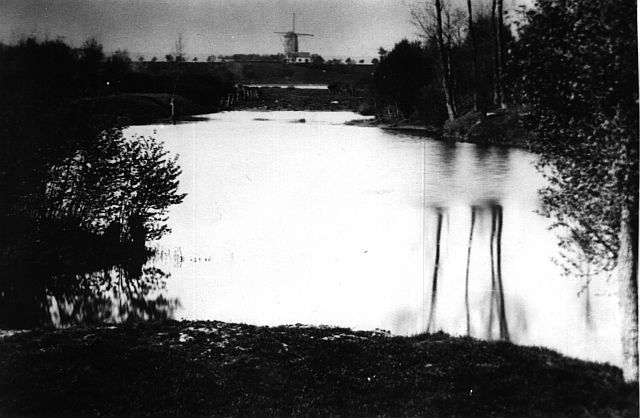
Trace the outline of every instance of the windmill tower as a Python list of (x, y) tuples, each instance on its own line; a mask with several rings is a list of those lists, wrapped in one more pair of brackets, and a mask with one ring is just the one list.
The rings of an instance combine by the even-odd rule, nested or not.
[(300, 52), (299, 49), (298, 36), (313, 36), (315, 35), (304, 33), (299, 33), (295, 32), (295, 13), (293, 13), (293, 21), (292, 30), (287, 32), (273, 32), (282, 36), (283, 40), (284, 52), (287, 63), (304, 62), (310, 62), (310, 54), (307, 52)]

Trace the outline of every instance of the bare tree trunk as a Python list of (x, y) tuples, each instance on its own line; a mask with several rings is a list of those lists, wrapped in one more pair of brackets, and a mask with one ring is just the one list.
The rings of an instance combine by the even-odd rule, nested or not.
[(449, 77), (447, 57), (444, 44), (442, 24), (442, 6), (440, 0), (435, 0), (437, 23), (437, 35), (441, 64), (442, 68), (443, 88), (445, 96), (446, 104), (449, 120), (454, 120), (456, 116), (456, 112), (452, 95), (451, 85), (451, 81)]
[(476, 207), (472, 205), (471, 210), (471, 222), (470, 233), (468, 243), (467, 259), (465, 281), (465, 306), (466, 316), (467, 336), (471, 336), (470, 317), (469, 294), (469, 280), (470, 260), (471, 252), (475, 222), (475, 217)]
[(618, 292), (622, 323), (623, 375), (625, 382), (631, 382), (638, 381), (638, 292), (637, 274), (638, 270), (638, 220), (632, 215), (634, 211), (626, 204), (621, 214), (620, 247), (618, 258), (618, 281), (619, 285)]
[[(446, 21), (446, 36), (445, 34), (446, 42), (446, 69), (449, 82), (449, 94), (454, 102), (454, 97), (453, 93), (455, 89), (455, 81), (453, 76), (452, 65), (452, 33), (451, 16), (450, 11), (447, 10), (445, 13)], [(455, 113), (455, 103), (453, 103), (454, 109)]]
[(497, 87), (499, 91), (500, 105), (502, 109), (507, 109), (504, 87), (504, 83), (503, 79), (504, 73), (504, 38), (503, 31), (504, 27), (503, 18), (503, 0), (497, 0), (497, 10), (496, 35), (495, 33), (496, 41), (498, 72)]
[(446, 50), (447, 60), (447, 74), (449, 82), (449, 97), (451, 97), (452, 102), (452, 106), (454, 110), (454, 113), (458, 114), (457, 113), (455, 106), (454, 94), (455, 86), (455, 81), (453, 76), (452, 65), (451, 66), (452, 60), (452, 53), (451, 40), (451, 36), (447, 36)]
[(498, 54), (499, 44), (497, 36), (496, 37), (497, 31), (496, 6), (497, 0), (492, 0), (491, 7), (491, 21), (493, 37), (493, 45), (494, 67), (494, 94), (493, 101), (495, 105), (500, 104), (502, 100), (501, 96), (500, 81), (500, 71), (499, 58)]
[(473, 109), (476, 113), (479, 109), (478, 98), (478, 72), (476, 39), (475, 37), (473, 19), (471, 0), (467, 0), (468, 18), (468, 27), (469, 35), (471, 40), (472, 48), (472, 61), (473, 83), (474, 83), (473, 90)]
[(443, 216), (442, 212), (439, 209), (438, 214), (436, 241), (436, 251), (434, 263), (434, 268), (432, 280), (432, 285), (431, 300), (429, 316), (427, 324), (427, 332), (431, 331), (432, 327), (435, 327), (436, 313), (437, 296), (438, 284), (438, 275), (440, 260), (440, 253), (441, 235)]

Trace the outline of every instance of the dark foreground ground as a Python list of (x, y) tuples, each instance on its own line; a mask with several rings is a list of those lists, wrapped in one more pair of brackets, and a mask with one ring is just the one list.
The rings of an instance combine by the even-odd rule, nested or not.
[(539, 416), (629, 417), (638, 415), (637, 385), (623, 385), (620, 370), (613, 367), (573, 360), (546, 349), (520, 347), (506, 343), (491, 343), (439, 334), (414, 337), (392, 337), (382, 332), (359, 332), (338, 328), (280, 327), (272, 328), (214, 322), (183, 322), (168, 321), (159, 323), (78, 328), (59, 331), (39, 330), (3, 338), (0, 342), (0, 416), (285, 416), (296, 415), (329, 416)]

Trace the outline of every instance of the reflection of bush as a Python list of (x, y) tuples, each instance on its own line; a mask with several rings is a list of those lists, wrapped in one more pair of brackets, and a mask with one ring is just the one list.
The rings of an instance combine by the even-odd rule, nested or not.
[(165, 287), (167, 274), (157, 268), (146, 268), (139, 277), (128, 276), (125, 269), (115, 269), (90, 274), (85, 276), (70, 278), (71, 287), (58, 289), (54, 288), (48, 289), (48, 313), (53, 324), (57, 326), (67, 326), (77, 324), (96, 324), (106, 322), (124, 322), (169, 319), (180, 305), (177, 299), (167, 299), (160, 293)]
[(169, 319), (180, 305), (177, 299), (167, 299), (162, 295), (168, 275), (156, 268), (145, 268), (142, 273), (128, 273), (125, 268), (114, 268), (85, 274), (63, 273), (55, 273), (32, 267), (22, 267), (11, 270), (3, 269), (3, 273), (8, 275), (0, 284), (0, 327), (21, 328), (37, 326), (51, 326), (62, 327), (80, 324), (96, 324), (106, 322), (112, 323), (164, 319)]

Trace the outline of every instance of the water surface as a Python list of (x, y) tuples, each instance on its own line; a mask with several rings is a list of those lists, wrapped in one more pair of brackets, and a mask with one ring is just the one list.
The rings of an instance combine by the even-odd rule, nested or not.
[(359, 116), (349, 112), (246, 112), (211, 114), (206, 121), (185, 124), (136, 127), (131, 130), (163, 139), (169, 151), (180, 154), (182, 192), (188, 193), (184, 203), (171, 209), (169, 223), (173, 231), (156, 244), (161, 254), (153, 265), (172, 275), (167, 282), (167, 294), (181, 302), (174, 316), (189, 319), (211, 319), (269, 325), (298, 323), (340, 325), (361, 329), (383, 328), (402, 335), (442, 329), (450, 333), (492, 339), (508, 338), (519, 344), (547, 346), (577, 357), (620, 364), (617, 310), (608, 283), (594, 279), (588, 289), (576, 279), (563, 277), (552, 259), (559, 255), (554, 234), (548, 231), (549, 221), (534, 212), (541, 208), (536, 190), (545, 183), (533, 166), (535, 156), (522, 150), (437, 141), (371, 128), (342, 125)]

